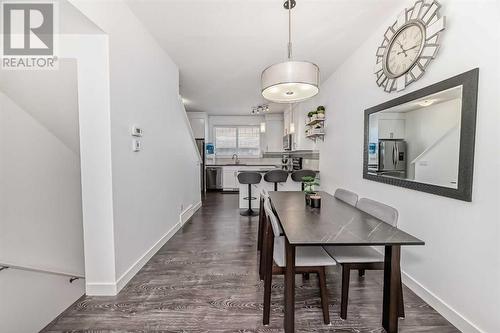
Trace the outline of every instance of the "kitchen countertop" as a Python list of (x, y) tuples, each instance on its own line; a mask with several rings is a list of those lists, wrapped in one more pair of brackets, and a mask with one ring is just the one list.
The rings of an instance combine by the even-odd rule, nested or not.
[[(274, 169), (257, 169), (253, 170), (252, 169), (248, 170), (241, 170), (238, 172), (255, 172), (264, 173), (268, 171), (272, 170)], [(319, 170), (311, 170), (317, 173), (319, 173)], [(286, 171), (289, 173), (293, 173), (295, 171)]]
[(252, 164), (242, 163), (238, 164), (232, 163), (217, 163), (215, 164), (206, 164), (207, 167), (216, 166), (245, 166), (243, 167), (251, 166), (255, 166), (257, 167), (262, 166), (277, 167), (275, 168), (281, 167), (281, 165), (271, 164)]

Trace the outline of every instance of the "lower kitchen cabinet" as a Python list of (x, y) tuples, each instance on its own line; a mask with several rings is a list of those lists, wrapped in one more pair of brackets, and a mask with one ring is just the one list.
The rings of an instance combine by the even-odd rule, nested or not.
[(234, 191), (234, 190), (238, 190), (239, 186), (237, 178), (237, 172), (238, 168), (234, 167), (225, 167), (227, 166), (223, 167), (223, 190)]

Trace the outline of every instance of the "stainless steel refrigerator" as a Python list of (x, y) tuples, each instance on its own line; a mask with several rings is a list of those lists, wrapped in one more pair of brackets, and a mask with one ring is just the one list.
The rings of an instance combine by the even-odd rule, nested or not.
[(196, 139), (196, 143), (202, 159), (202, 162), (200, 166), (200, 178), (201, 184), (200, 182), (201, 192), (205, 192), (206, 189), (205, 184), (206, 177), (205, 170), (206, 159), (205, 154), (205, 140), (203, 139)]
[(395, 139), (379, 139), (378, 160), (378, 174), (394, 177), (402, 178), (406, 178), (407, 157), (406, 144), (405, 140)]

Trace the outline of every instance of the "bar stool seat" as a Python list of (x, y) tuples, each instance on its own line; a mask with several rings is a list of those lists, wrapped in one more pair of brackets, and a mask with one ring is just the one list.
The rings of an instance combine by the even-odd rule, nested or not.
[(252, 200), (256, 200), (257, 198), (252, 196), (252, 192), (251, 188), (253, 184), (258, 184), (261, 182), (262, 176), (259, 172), (241, 172), (237, 175), (239, 183), (244, 184), (248, 184), (248, 196), (243, 198), (244, 200), (248, 200), (249, 204), (247, 210), (240, 211), (240, 215), (245, 216), (257, 216), (259, 213), (256, 211), (252, 210)]
[(306, 177), (316, 177), (316, 172), (312, 170), (302, 169), (303, 170), (299, 170), (292, 172), (291, 176), (292, 180), (296, 182), (300, 182), (302, 190), (304, 190), (303, 178)]
[(274, 191), (278, 191), (278, 183), (283, 183), (287, 181), (288, 177), (288, 172), (283, 170), (272, 170), (265, 173), (264, 177), (264, 181), (274, 183)]

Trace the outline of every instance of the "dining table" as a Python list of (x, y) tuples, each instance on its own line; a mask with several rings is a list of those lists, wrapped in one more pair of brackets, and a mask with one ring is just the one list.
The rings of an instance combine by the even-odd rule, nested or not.
[(321, 208), (312, 208), (306, 204), (304, 192), (294, 191), (269, 192), (272, 208), (280, 223), (285, 237), (285, 255), (286, 259), (284, 296), (285, 300), (284, 311), (284, 329), (286, 333), (295, 332), (295, 255), (297, 246), (384, 246), (384, 271), (383, 292), (382, 325), (388, 333), (398, 332), (398, 314), (399, 288), (401, 281), (400, 258), (401, 246), (425, 245), (423, 241), (348, 204), (323, 191), (318, 192), (321, 198)]

